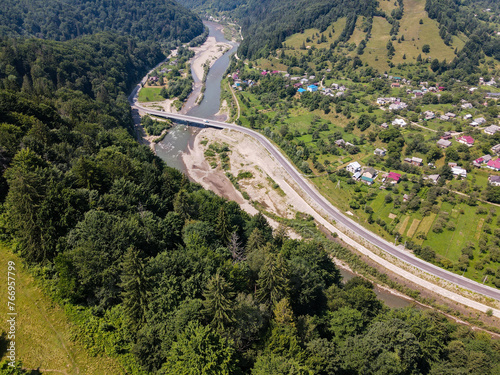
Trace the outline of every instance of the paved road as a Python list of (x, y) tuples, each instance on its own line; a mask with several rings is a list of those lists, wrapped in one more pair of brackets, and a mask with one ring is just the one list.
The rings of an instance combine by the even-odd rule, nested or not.
[(154, 110), (140, 106), (134, 98), (138, 89), (137, 87), (130, 97), (131, 106), (147, 113), (157, 116), (219, 128), (235, 130), (251, 136), (262, 144), (285, 169), (291, 177), (310, 198), (316, 203), (334, 220), (374, 245), (391, 254), (401, 260), (426, 272), (453, 283), (461, 287), (484, 295), (500, 301), (500, 290), (487, 286), (450, 272), (422, 260), (388, 242), (355, 222), (343, 214), (322, 196), (296, 169), (267, 138), (255, 131), (233, 124), (218, 121), (202, 119), (185, 115), (167, 113), (162, 111)]

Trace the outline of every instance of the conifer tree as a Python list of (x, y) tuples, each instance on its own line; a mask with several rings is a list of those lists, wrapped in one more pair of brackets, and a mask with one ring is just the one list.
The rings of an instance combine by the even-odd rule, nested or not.
[(248, 239), (246, 248), (248, 253), (249, 252), (256, 249), (257, 249), (262, 246), (263, 246), (265, 242), (261, 232), (259, 228), (255, 228), (252, 232)]
[(265, 263), (259, 273), (259, 278), (257, 282), (257, 289), (256, 296), (261, 302), (266, 303), (268, 307), (272, 307), (279, 301), (288, 296), (289, 286), (288, 271), (286, 266), (286, 262), (282, 255), (275, 256), (270, 254), (267, 258)]
[(231, 238), (232, 229), (230, 223), (229, 218), (227, 214), (225, 209), (225, 205), (222, 205), (219, 210), (216, 223), (215, 230), (217, 234), (220, 238), (223, 241), (224, 245), (228, 244)]
[(230, 323), (234, 322), (233, 310), (235, 293), (233, 291), (231, 283), (227, 282), (225, 278), (218, 272), (208, 282), (206, 291), (202, 294), (206, 299), (203, 303), (205, 307), (204, 311), (211, 319), (211, 324), (221, 333)]
[(134, 328), (139, 329), (145, 323), (145, 319), (149, 297), (150, 283), (145, 271), (145, 265), (143, 261), (140, 257), (139, 251), (133, 247), (130, 247), (125, 254), (122, 269), (121, 282), (120, 287), (123, 289), (122, 296), (125, 313)]

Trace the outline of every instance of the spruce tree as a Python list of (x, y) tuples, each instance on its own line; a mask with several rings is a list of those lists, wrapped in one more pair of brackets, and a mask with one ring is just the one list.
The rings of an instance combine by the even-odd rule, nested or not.
[(215, 327), (221, 333), (230, 323), (234, 322), (234, 314), (233, 310), (235, 293), (233, 291), (232, 283), (227, 282), (225, 278), (218, 272), (208, 281), (207, 288), (203, 294), (205, 300), (203, 303), (205, 307), (204, 312), (207, 315), (211, 318), (211, 325)]
[(134, 329), (139, 329), (145, 323), (145, 319), (148, 303), (150, 286), (149, 279), (146, 274), (144, 261), (140, 257), (139, 251), (133, 247), (130, 247), (125, 254), (122, 266), (121, 282), (120, 287), (123, 289), (122, 296), (125, 313)]
[(219, 210), (216, 222), (215, 230), (217, 234), (222, 241), (224, 245), (227, 245), (230, 241), (232, 230), (228, 216), (225, 209), (225, 205), (222, 205)]
[(289, 285), (288, 272), (285, 260), (281, 254), (277, 256), (270, 254), (259, 273), (259, 278), (257, 282), (257, 289), (256, 296), (260, 301), (264, 303), (269, 307), (276, 305), (276, 303), (287, 296), (289, 291)]

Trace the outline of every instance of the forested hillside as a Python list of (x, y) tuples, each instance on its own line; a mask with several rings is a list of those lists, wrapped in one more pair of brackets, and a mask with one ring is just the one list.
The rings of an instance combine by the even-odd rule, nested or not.
[(33, 0), (27, 1), (5, 0), (2, 4), (2, 9), (0, 13), (0, 36), (33, 37), (63, 41), (86, 35), (104, 31), (114, 31), (122, 34), (135, 36), (142, 40), (169, 42), (188, 42), (203, 32), (203, 25), (199, 17), (182, 7), (172, 0), (99, 0), (95, 1), (81, 0)]
[[(198, 9), (201, 13), (229, 15), (237, 20), (242, 27), (244, 39), (239, 49), (239, 55), (252, 59), (267, 57), (269, 53), (282, 47), (285, 39), (291, 35), (309, 29), (316, 29), (322, 34), (331, 25), (341, 18), (346, 19), (334, 40), (329, 40), (330, 48), (334, 49), (339, 43), (354, 42), (359, 49), (361, 55), (372, 37), (375, 41), (370, 46), (377, 46), (377, 40), (384, 37), (389, 44), (396, 40), (400, 43), (405, 40), (405, 35), (412, 34), (411, 29), (417, 26), (411, 23), (412, 13), (420, 14), (420, 25), (423, 16), (413, 0), (409, 2), (409, 13), (405, 14), (405, 1), (394, 2), (394, 7), (391, 2), (366, 0), (360, 1), (325, 1), (321, 0), (307, 1), (239, 0), (223, 3), (216, 1), (180, 0), (181, 4)], [(425, 38), (425, 43), (432, 43), (435, 38), (442, 39), (445, 45), (452, 46), (458, 56), (456, 62), (450, 67), (468, 70), (469, 66), (477, 66), (480, 55), (476, 52), (481, 51), (488, 55), (500, 60), (500, 38), (493, 36), (495, 31), (499, 30), (498, 24), (497, 7), (495, 3), (486, 1), (481, 2), (444, 0), (425, 0), (425, 11), (431, 19), (437, 21), (439, 28), (434, 29), (432, 25), (423, 26), (425, 31), (417, 33), (418, 37), (412, 38), (412, 42)], [(351, 37), (356, 28), (361, 29), (365, 36), (362, 41)], [(370, 65), (379, 65), (370, 60)], [(461, 52), (465, 40), (465, 50)], [(405, 58), (408, 51), (404, 50)], [(330, 34), (336, 30), (330, 30)], [(387, 39), (390, 33), (391, 39)]]

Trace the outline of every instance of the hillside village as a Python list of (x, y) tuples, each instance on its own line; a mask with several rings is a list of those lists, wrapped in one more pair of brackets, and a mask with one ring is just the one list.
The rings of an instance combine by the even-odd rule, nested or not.
[[(370, 104), (377, 106), (380, 110), (393, 112), (396, 116), (390, 123), (384, 122), (379, 125), (381, 129), (395, 128), (400, 129), (409, 129), (422, 126), (429, 127), (432, 122), (433, 127), (438, 126), (436, 133), (439, 137), (435, 141), (435, 145), (442, 150), (463, 145), (469, 148), (476, 146), (473, 151), (480, 153), (489, 147), (489, 151), (474, 159), (462, 160), (455, 160), (447, 163), (453, 175), (458, 178), (466, 178), (472, 167), (500, 172), (500, 143), (495, 143), (498, 137), (491, 137), (500, 131), (499, 121), (500, 115), (495, 117), (488, 113), (484, 115), (477, 115), (483, 108), (474, 107), (468, 100), (462, 99), (449, 110), (428, 110), (421, 112), (417, 118), (407, 116), (408, 102), (421, 104), (426, 95), (430, 95), (438, 101), (446, 90), (445, 86), (432, 86), (427, 82), (414, 83), (410, 80), (400, 77), (385, 74), (377, 78), (387, 81), (392, 89), (403, 89), (407, 95), (405, 99), (398, 97), (378, 97)], [(262, 78), (271, 75), (281, 75), (285, 88), (292, 87), (297, 91), (296, 98), (305, 93), (315, 93), (331, 98), (338, 98), (344, 95), (348, 90), (346, 86), (335, 82), (325, 86), (324, 76), (319, 82), (314, 75), (292, 76), (288, 72), (262, 70), (260, 74)], [(351, 173), (354, 180), (370, 184), (375, 182), (374, 176), (367, 172), (360, 174), (360, 172), (370, 170), (371, 166), (361, 166), (357, 161), (345, 167)], [(233, 81), (232, 88), (240, 91), (254, 86), (259, 81), (250, 79), (239, 79), (239, 70), (228, 76)], [(479, 105), (485, 108), (491, 107), (500, 96), (500, 92), (485, 92), (484, 97), (484, 102)], [(425, 155), (421, 157), (413, 156), (409, 158), (404, 158), (403, 162), (419, 167), (424, 167)], [(496, 88), (497, 84), (494, 78), (490, 78), (487, 82), (480, 76), (478, 86)], [(333, 140), (336, 146), (343, 149), (354, 145), (341, 138)], [(424, 179), (434, 176), (430, 180), (436, 183), (439, 179), (439, 174), (423, 174)], [(381, 150), (377, 148), (373, 154), (382, 158), (386, 155), (386, 149)], [(429, 160), (425, 165), (427, 170), (436, 168), (433, 160)], [(465, 87), (472, 95), (479, 87)], [(477, 143), (474, 137), (481, 133), (485, 135)], [(388, 174), (380, 174), (379, 180), (385, 181)], [(494, 173), (487, 180), (496, 181)], [(448, 128), (448, 131), (441, 131), (442, 128)], [(360, 165), (354, 169), (353, 164)], [(398, 182), (392, 179), (393, 184)]]
[[(309, 51), (300, 68), (286, 66), (292, 60), (281, 54), (279, 69), (268, 69), (269, 62), (249, 66), (233, 60), (226, 79), (237, 96), (242, 111), (237, 123), (259, 129), (281, 147), (304, 174), (338, 207), (349, 213), (357, 220), (388, 239), (395, 240), (425, 259), (452, 270), (464, 270), (467, 275), (477, 280), (490, 279), (490, 283), (500, 286), (500, 274), (493, 265), (500, 261), (500, 253), (496, 249), (500, 244), (500, 222), (493, 219), (498, 215), (495, 204), (500, 203), (500, 132), (498, 100), (500, 93), (495, 70), (486, 71), (475, 80), (440, 79), (425, 69), (416, 70), (408, 79), (402, 74), (387, 73), (379, 74), (367, 67), (360, 70), (350, 70), (348, 57), (338, 62), (343, 68), (335, 71), (333, 64), (318, 64), (324, 51)], [(479, 224), (467, 236), (464, 231), (471, 221)]]

